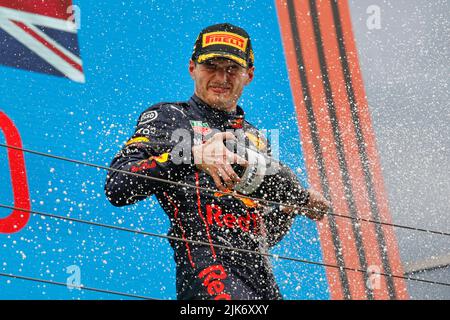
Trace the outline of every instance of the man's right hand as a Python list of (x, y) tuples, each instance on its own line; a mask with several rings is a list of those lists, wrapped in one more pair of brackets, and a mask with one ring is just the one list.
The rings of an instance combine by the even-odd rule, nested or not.
[(245, 159), (227, 149), (224, 143), (224, 140), (236, 140), (236, 137), (230, 132), (219, 132), (201, 145), (194, 146), (192, 150), (195, 164), (197, 168), (209, 174), (213, 179), (217, 188), (221, 191), (226, 191), (234, 188), (235, 184), (239, 182), (240, 178), (232, 168), (231, 164), (238, 164), (245, 167), (249, 164)]

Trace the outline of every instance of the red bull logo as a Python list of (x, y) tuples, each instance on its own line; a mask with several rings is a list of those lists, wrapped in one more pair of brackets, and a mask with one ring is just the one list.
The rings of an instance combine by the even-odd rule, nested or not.
[(158, 156), (153, 156), (148, 159), (140, 161), (135, 165), (131, 167), (131, 172), (135, 173), (136, 172), (142, 171), (155, 168), (156, 166), (156, 162), (160, 163), (164, 163), (168, 161), (169, 157), (169, 153), (165, 153)]
[[(255, 208), (259, 207), (259, 203), (258, 202), (248, 198), (240, 196), (234, 193), (231, 195), (236, 199), (241, 201), (246, 207), (251, 208)], [(215, 197), (219, 198), (221, 197), (230, 195), (230, 194), (219, 192), (215, 192), (214, 195)], [(226, 189), (225, 192), (232, 192), (232, 190)]]

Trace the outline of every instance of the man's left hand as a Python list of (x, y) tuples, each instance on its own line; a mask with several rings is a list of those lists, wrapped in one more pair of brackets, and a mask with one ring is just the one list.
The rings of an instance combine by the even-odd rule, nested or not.
[[(300, 214), (304, 215), (311, 219), (316, 220), (321, 220), (324, 216), (331, 208), (331, 203), (327, 200), (318, 192), (312, 189), (308, 189), (309, 194), (309, 198), (308, 202), (300, 212)], [(292, 213), (298, 211), (292, 208), (288, 207), (282, 207), (282, 211), (286, 213)]]
[(306, 204), (305, 209), (301, 211), (304, 214), (309, 218), (315, 220), (321, 220), (324, 216), (331, 208), (331, 203), (323, 196), (318, 192), (312, 189), (308, 189), (309, 194), (310, 194), (308, 203)]

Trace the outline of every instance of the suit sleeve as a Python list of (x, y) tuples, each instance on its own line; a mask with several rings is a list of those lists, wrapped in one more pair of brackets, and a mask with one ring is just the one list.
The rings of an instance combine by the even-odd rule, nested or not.
[[(122, 171), (109, 171), (105, 185), (105, 193), (109, 201), (115, 206), (122, 206), (132, 204), (153, 194), (158, 190), (170, 187), (170, 185), (144, 177), (137, 176), (129, 173), (135, 173), (151, 177), (174, 181), (182, 181), (184, 175), (193, 170), (190, 145), (189, 122), (180, 106), (167, 104), (153, 106), (146, 110), (139, 118), (133, 135), (122, 148), (120, 152), (116, 154), (111, 163), (110, 168)], [(182, 151), (175, 154), (175, 150)]]

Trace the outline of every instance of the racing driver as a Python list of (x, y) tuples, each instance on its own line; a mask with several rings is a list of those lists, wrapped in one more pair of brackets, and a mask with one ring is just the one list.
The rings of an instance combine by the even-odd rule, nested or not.
[[(251, 82), (254, 76), (254, 58), (250, 38), (247, 32), (241, 28), (227, 23), (210, 26), (202, 30), (197, 38), (189, 65), (189, 72), (194, 82), (194, 94), (188, 101), (161, 103), (151, 106), (140, 115), (133, 135), (111, 162), (111, 168), (118, 170), (109, 172), (106, 180), (105, 193), (110, 202), (116, 206), (130, 205), (154, 194), (171, 221), (170, 235), (180, 240), (170, 240), (176, 264), (176, 286), (178, 299), (243, 299), (247, 300), (260, 299), (269, 300), (282, 298), (268, 259), (259, 253), (265, 253), (285, 235), (297, 214), (303, 214), (312, 219), (319, 220), (329, 208), (329, 201), (313, 190), (303, 188), (294, 173), (285, 165), (271, 158), (270, 149), (267, 139), (252, 125), (246, 121), (244, 111), (237, 103), (245, 86)], [(217, 245), (250, 250), (244, 252), (216, 246)], [(188, 240), (199, 241), (204, 243), (193, 243)], [(167, 179), (176, 183), (164, 183)], [(151, 177), (165, 180), (154, 180)]]

